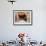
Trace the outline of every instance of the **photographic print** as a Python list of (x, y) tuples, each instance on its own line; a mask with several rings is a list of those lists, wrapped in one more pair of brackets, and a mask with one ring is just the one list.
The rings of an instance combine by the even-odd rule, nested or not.
[(32, 10), (13, 10), (13, 24), (32, 24)]

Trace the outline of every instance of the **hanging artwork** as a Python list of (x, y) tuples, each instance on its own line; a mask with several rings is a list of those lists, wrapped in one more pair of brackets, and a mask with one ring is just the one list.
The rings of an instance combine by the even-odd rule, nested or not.
[(32, 10), (13, 10), (13, 24), (16, 25), (32, 25)]

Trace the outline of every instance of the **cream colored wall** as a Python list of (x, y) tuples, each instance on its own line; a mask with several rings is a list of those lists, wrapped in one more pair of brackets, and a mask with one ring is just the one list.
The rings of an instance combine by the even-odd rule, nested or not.
[[(0, 40), (8, 40), (15, 39), (16, 38), (18, 33), (21, 32), (26, 32), (31, 34), (31, 38), (34, 40), (41, 41), (39, 40), (44, 40), (42, 41), (46, 40), (46, 1), (44, 0), (17, 0), (13, 5), (6, 0), (0, 0)], [(13, 10), (32, 10), (33, 12), (33, 22), (32, 26), (14, 26), (13, 23)]]

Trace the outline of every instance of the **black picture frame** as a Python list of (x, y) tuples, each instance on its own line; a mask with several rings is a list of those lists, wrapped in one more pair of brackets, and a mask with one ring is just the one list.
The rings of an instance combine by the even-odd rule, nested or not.
[[(28, 26), (26, 25), (32, 25), (33, 23), (33, 11), (32, 10), (13, 10), (13, 25), (15, 25), (22, 26), (20, 25), (26, 26), (24, 25)], [(17, 15), (14, 15), (18, 12), (22, 12), (20, 11), (26, 12), (24, 11), (28, 12), (29, 11), (31, 14), (31, 23), (29, 24), (23, 24), (19, 23), (21, 24), (17, 23), (17, 25), (15, 21), (15, 16)]]

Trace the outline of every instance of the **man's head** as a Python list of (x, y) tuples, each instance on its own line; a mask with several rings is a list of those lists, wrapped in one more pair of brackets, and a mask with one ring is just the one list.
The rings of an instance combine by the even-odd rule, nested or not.
[(25, 13), (23, 12), (18, 12), (19, 19), (22, 20), (27, 21), (27, 17)]

